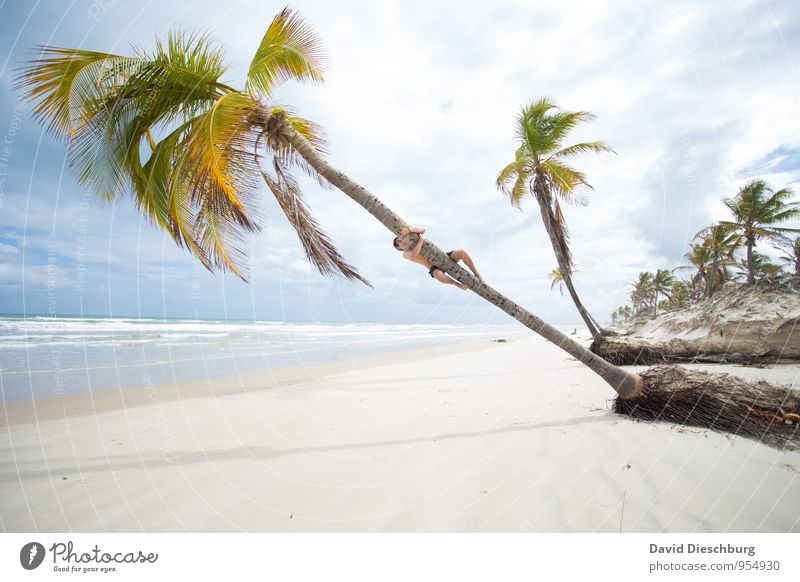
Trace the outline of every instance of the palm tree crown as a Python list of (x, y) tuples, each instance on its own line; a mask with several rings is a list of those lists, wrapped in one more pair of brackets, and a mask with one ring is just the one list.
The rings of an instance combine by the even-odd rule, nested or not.
[(170, 32), (166, 41), (158, 41), (151, 52), (137, 50), (133, 57), (75, 49), (43, 46), (18, 76), (18, 85), (34, 105), (34, 115), (55, 135), (67, 140), (69, 160), (79, 182), (103, 200), (113, 201), (128, 193), (150, 221), (170, 234), (176, 243), (189, 249), (210, 270), (223, 269), (245, 279), (247, 234), (262, 230), (258, 209), (260, 178), (266, 182), (299, 237), (308, 259), (325, 275), (340, 275), (370, 284), (343, 258), (312, 216), (290, 171), (296, 167), (328, 185), (287, 140), (269, 129), (277, 118), (285, 120), (319, 152), (325, 149), (320, 127), (272, 101), (275, 90), (287, 80), (315, 83), (323, 82), (322, 55), (317, 37), (295, 12), (285, 9), (273, 19), (249, 67), (245, 88), (240, 91), (220, 81), (226, 69), (222, 53), (204, 35)]
[(737, 265), (733, 254), (741, 246), (742, 238), (738, 233), (732, 231), (725, 225), (719, 223), (701, 230), (695, 236), (701, 240), (702, 246), (706, 247), (708, 260), (707, 273), (707, 283), (706, 296), (711, 297), (721, 283), (729, 278), (729, 267)]
[(560, 203), (585, 204), (585, 199), (580, 192), (581, 187), (592, 188), (584, 174), (568, 165), (565, 161), (579, 153), (594, 152), (614, 152), (602, 141), (578, 143), (568, 146), (562, 145), (568, 133), (581, 123), (593, 119), (595, 115), (586, 111), (552, 111), (558, 107), (546, 97), (524, 106), (517, 118), (516, 135), (519, 145), (515, 153), (515, 159), (500, 172), (496, 181), (498, 187), (508, 196), (515, 207), (519, 207), (524, 196), (529, 192), (545, 207), (549, 209), (551, 222), (565, 265), (558, 265), (569, 273), (572, 266), (572, 259), (568, 244), (569, 237)]
[(645, 307), (652, 303), (653, 291), (653, 274), (649, 272), (640, 272), (638, 280), (633, 285), (633, 289), (630, 294), (630, 298), (633, 306), (634, 314), (637, 315), (642, 312)]
[(723, 201), (735, 218), (731, 221), (721, 221), (720, 224), (740, 234), (744, 240), (747, 251), (747, 283), (753, 283), (755, 276), (752, 252), (757, 239), (762, 238), (785, 238), (784, 232), (800, 232), (800, 230), (792, 228), (778, 228), (775, 224), (800, 216), (800, 204), (788, 200), (794, 195), (788, 187), (775, 192), (762, 180), (752, 180), (740, 188), (735, 197)]
[(653, 276), (651, 281), (653, 297), (654, 315), (657, 315), (658, 298), (660, 294), (667, 295), (675, 281), (670, 271), (662, 269), (657, 269), (656, 273)]
[(785, 243), (784, 254), (778, 259), (788, 265), (793, 271), (794, 276), (800, 276), (800, 237), (798, 237)]

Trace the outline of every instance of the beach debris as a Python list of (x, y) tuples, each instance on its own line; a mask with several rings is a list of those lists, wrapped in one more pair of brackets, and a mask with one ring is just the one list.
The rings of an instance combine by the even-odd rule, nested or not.
[(790, 388), (775, 386), (765, 381), (749, 381), (734, 375), (689, 370), (676, 364), (652, 367), (639, 374), (645, 383), (642, 395), (629, 399), (615, 398), (613, 411), (638, 420), (668, 422), (683, 426), (694, 426), (753, 439), (773, 447), (790, 450), (800, 450), (800, 434), (797, 419), (800, 414), (800, 394)]

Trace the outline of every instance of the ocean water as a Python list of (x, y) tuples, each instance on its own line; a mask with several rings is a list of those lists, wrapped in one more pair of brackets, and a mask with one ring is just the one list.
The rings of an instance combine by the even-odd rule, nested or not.
[(343, 360), (374, 353), (424, 348), (478, 339), (493, 339), (526, 333), (522, 324), (498, 325), (453, 325), (328, 323), (305, 323), (163, 319), (29, 316), (0, 316), (0, 401), (4, 402), (97, 390), (218, 376), (283, 367)]

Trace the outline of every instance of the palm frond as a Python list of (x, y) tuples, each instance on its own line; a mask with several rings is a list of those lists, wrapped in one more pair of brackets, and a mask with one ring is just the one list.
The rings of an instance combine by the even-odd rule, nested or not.
[(152, 224), (159, 226), (169, 232), (179, 246), (188, 246), (207, 268), (211, 268), (207, 253), (203, 252), (199, 242), (195, 240), (193, 231), (195, 220), (196, 203), (192, 202), (191, 198), (188, 162), (183, 156), (185, 135), (193, 122), (189, 121), (181, 125), (156, 145), (142, 170), (143, 179), (134, 193), (138, 208), (148, 217)]
[(135, 121), (135, 110), (130, 102), (121, 100), (113, 103), (87, 118), (85, 123), (77, 126), (71, 135), (68, 146), (68, 160), (78, 182), (87, 190), (105, 202), (115, 200), (131, 188), (134, 171), (129, 164), (129, 152), (134, 148), (138, 154), (138, 143), (131, 131)]
[(545, 155), (559, 145), (553, 140), (550, 131), (551, 125), (549, 111), (557, 107), (550, 98), (544, 97), (525, 105), (517, 116), (516, 133), (516, 138), (532, 152), (539, 156)]
[(547, 162), (542, 162), (542, 169), (552, 186), (554, 193), (561, 198), (566, 201), (575, 203), (570, 198), (576, 193), (576, 189), (582, 186), (592, 189), (592, 186), (588, 182), (585, 174), (568, 166), (557, 159), (550, 158)]
[(576, 127), (582, 123), (595, 119), (595, 115), (588, 111), (561, 111), (549, 117), (549, 126), (550, 139), (556, 144), (560, 145), (564, 138)]
[(585, 153), (603, 153), (601, 152), (617, 153), (609, 146), (601, 141), (594, 141), (575, 144), (563, 148), (553, 153), (548, 159), (557, 158), (564, 158)]
[(247, 87), (249, 91), (270, 97), (278, 86), (288, 80), (308, 81), (314, 83), (323, 83), (323, 52), (317, 36), (298, 14), (287, 7), (282, 10), (273, 20), (263, 38), (250, 65), (247, 78)]
[(258, 185), (255, 179), (258, 165), (253, 153), (256, 134), (251, 128), (250, 117), (257, 114), (261, 106), (247, 95), (231, 92), (218, 99), (212, 107), (192, 120), (185, 138), (183, 155), (192, 161), (183, 168), (187, 175), (187, 188), (192, 198), (199, 206), (195, 222), (196, 239), (201, 242), (214, 265), (224, 270), (229, 270), (244, 278), (238, 265), (244, 261), (246, 232), (256, 232), (261, 230), (255, 215), (258, 201)]
[(227, 70), (223, 52), (213, 44), (208, 34), (195, 32), (189, 33), (172, 28), (168, 33), (166, 41), (157, 38), (153, 50), (149, 53), (145, 53), (149, 61), (162, 65), (174, 72), (181, 75), (191, 75), (201, 84), (217, 81)]
[(357, 279), (372, 288), (373, 286), (352, 266), (346, 262), (336, 248), (334, 244), (312, 216), (308, 207), (302, 198), (300, 189), (296, 181), (287, 170), (280, 158), (274, 156), (273, 161), (274, 174), (261, 169), (262, 176), (275, 197), (287, 218), (299, 237), (307, 257), (323, 275), (332, 276), (340, 274), (349, 279)]
[(260, 109), (260, 104), (244, 94), (232, 92), (220, 97), (209, 110), (196, 118), (191, 125), (186, 143), (189, 157), (193, 160), (192, 176), (197, 196), (211, 188), (224, 198), (232, 216), (238, 216), (243, 226), (251, 227), (247, 214), (245, 197), (254, 198), (252, 174), (255, 169), (255, 161), (251, 153), (254, 135), (250, 130), (249, 117)]
[(35, 49), (39, 56), (26, 64), (16, 76), (15, 88), (23, 91), (25, 98), (33, 104), (33, 117), (47, 128), (48, 132), (57, 137), (68, 137), (76, 132), (85, 120), (87, 107), (106, 98), (147, 63), (144, 59), (92, 51), (45, 46)]

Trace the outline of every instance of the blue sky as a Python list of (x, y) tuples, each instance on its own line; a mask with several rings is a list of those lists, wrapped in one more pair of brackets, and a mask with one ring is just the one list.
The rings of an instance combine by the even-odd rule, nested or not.
[[(775, 188), (790, 186), (800, 193), (800, 98), (797, 56), (800, 52), (800, 14), (790, 1), (550, 3), (515, 2), (469, 3), (412, 0), (391, 2), (297, 2), (293, 4), (320, 35), (328, 56), (327, 83), (321, 86), (284, 85), (276, 98), (323, 125), (329, 138), (331, 162), (368, 188), (412, 224), (426, 226), (429, 238), (443, 249), (467, 248), (491, 285), (553, 324), (579, 321), (569, 300), (550, 290), (547, 274), (556, 264), (532, 198), (515, 211), (493, 186), (496, 174), (514, 155), (514, 117), (523, 103), (547, 94), (566, 109), (591, 109), (598, 118), (575, 132), (573, 141), (603, 139), (619, 154), (576, 158), (574, 165), (587, 173), (594, 187), (588, 206), (566, 208), (578, 271), (575, 284), (590, 310), (602, 321), (624, 300), (638, 271), (677, 266), (696, 230), (727, 215), (721, 200), (750, 178), (763, 177)], [(425, 323), (490, 323), (510, 320), (476, 295), (434, 282), (422, 268), (402, 260), (391, 245), (392, 235), (346, 196), (304, 182), (304, 193), (316, 216), (341, 251), (376, 287), (323, 277), (307, 263), (300, 244), (265, 187), (263, 200), (264, 232), (250, 240), (250, 283), (208, 271), (138, 215), (129, 198), (111, 206), (93, 199), (78, 187), (65, 162), (65, 147), (44, 132), (11, 88), (13, 74), (37, 43), (127, 53), (133, 43), (146, 49), (172, 26), (209, 31), (229, 59), (226, 81), (241, 86), (246, 68), (268, 24), (284, 4), (258, 1), (160, 3), (122, 0), (4, 3), (0, 10), (0, 312), (119, 315), (310, 321), (367, 321)]]

